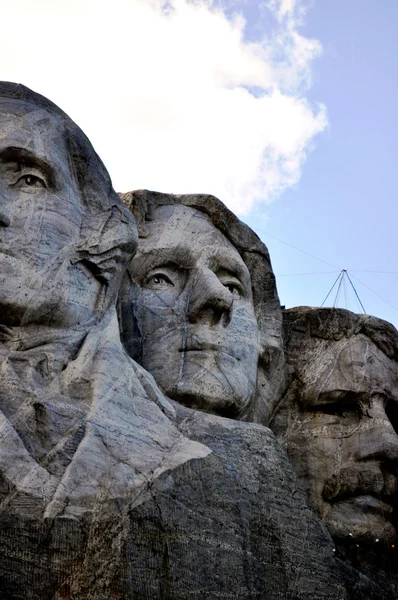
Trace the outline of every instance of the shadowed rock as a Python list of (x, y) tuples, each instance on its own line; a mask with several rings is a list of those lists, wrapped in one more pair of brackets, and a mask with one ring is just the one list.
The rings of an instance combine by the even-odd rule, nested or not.
[(295, 468), (312, 506), (333, 535), (340, 551), (357, 565), (379, 568), (381, 577), (396, 567), (396, 522), (398, 503), (398, 333), (392, 325), (380, 319), (365, 315), (357, 315), (342, 309), (300, 307), (284, 311), (284, 328), (290, 384), (287, 392), (275, 409), (270, 425), (281, 441)]

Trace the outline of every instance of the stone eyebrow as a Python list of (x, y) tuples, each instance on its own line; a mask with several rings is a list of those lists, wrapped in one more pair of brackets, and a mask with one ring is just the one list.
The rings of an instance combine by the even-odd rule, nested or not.
[(242, 258), (242, 263), (236, 258), (231, 256), (221, 248), (220, 248), (214, 256), (214, 266), (217, 266), (220, 270), (224, 270), (232, 275), (239, 277), (242, 281), (250, 283), (250, 273)]
[(152, 261), (157, 263), (172, 264), (179, 267), (190, 268), (190, 263), (193, 259), (195, 255), (189, 248), (182, 248), (178, 246), (176, 247), (160, 247), (152, 248), (147, 250), (144, 248), (141, 250), (143, 258), (149, 261)]
[(36, 168), (42, 172), (46, 177), (51, 187), (56, 187), (56, 176), (54, 167), (45, 160), (32, 152), (24, 148), (12, 146), (9, 146), (0, 151), (0, 161), (4, 163), (16, 163), (23, 166)]

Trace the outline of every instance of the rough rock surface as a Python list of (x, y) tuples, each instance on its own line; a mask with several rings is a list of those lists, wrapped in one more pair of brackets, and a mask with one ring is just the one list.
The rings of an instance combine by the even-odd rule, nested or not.
[(371, 316), (354, 314), (344, 309), (298, 307), (284, 312), (285, 346), (290, 382), (287, 392), (275, 409), (270, 423), (285, 448), (312, 505), (333, 536), (339, 552), (366, 572), (371, 572), (388, 587), (389, 580), (396, 596), (398, 568), (397, 549), (398, 485), (398, 332), (391, 324)]
[(265, 600), (344, 599), (380, 599), (388, 598), (378, 586), (334, 556), (332, 540), (310, 510), (289, 463), (270, 430), (258, 425), (248, 424), (194, 412), (183, 415), (181, 425), (183, 432), (211, 448), (212, 452), (206, 458), (190, 461), (164, 474), (150, 485), (145, 500), (137, 505), (119, 503), (119, 514), (112, 519), (96, 520), (62, 518), (40, 521), (10, 519), (2, 532), (1, 547), (7, 558), (1, 561), (2, 588), (6, 598), (97, 600), (117, 599), (160, 600), (261, 598)]
[(108, 174), (85, 136), (70, 119), (49, 101), (21, 86), (4, 83), (0, 85), (0, 158), (3, 222), (0, 232), (0, 371), (2, 384), (0, 390), (0, 509), (2, 513), (43, 517), (91, 513), (129, 492), (139, 490), (150, 478), (191, 458), (208, 455), (207, 449), (183, 437), (170, 419), (174, 410), (158, 389), (152, 377), (128, 357), (121, 343), (115, 306), (122, 276), (136, 245), (137, 238), (134, 220), (111, 187)]
[[(41, 534), (31, 540), (29, 531), (58, 531), (47, 524), (55, 517), (74, 519), (106, 518), (117, 512), (119, 499), (127, 497), (131, 503), (143, 500), (149, 482), (165, 471), (193, 458), (208, 456), (209, 449), (184, 437), (171, 420), (175, 411), (158, 389), (152, 377), (128, 357), (121, 343), (115, 306), (122, 276), (136, 246), (137, 236), (134, 221), (112, 188), (108, 174), (83, 133), (61, 110), (41, 96), (17, 84), (1, 83), (0, 88), (0, 320), (0, 524), (12, 541), (3, 546), (4, 598), (14, 598), (8, 584), (14, 580), (22, 598), (31, 594), (30, 586), (21, 587), (17, 568), (10, 572), (8, 566), (20, 544), (24, 552), (18, 563), (24, 572), (29, 573), (31, 561), (41, 563)], [(56, 535), (56, 543), (68, 553), (68, 535), (65, 540)], [(14, 523), (22, 538), (13, 530)]]
[[(207, 244), (192, 243), (194, 261), (175, 265), (168, 272), (146, 272), (143, 286), (163, 301), (165, 320), (177, 319), (177, 333), (196, 323), (195, 347), (183, 346), (181, 354), (199, 351), (199, 370), (215, 367), (185, 395), (168, 398), (170, 378), (158, 379), (131, 358), (121, 343), (115, 303), (138, 240), (134, 220), (112, 188), (108, 173), (81, 130), (50, 101), (20, 85), (0, 82), (0, 599), (5, 600), (209, 600), (245, 598), (271, 600), (386, 600), (391, 598), (382, 578), (360, 572), (338, 556), (329, 533), (310, 508), (292, 466), (272, 432), (263, 426), (285, 385), (281, 330), (281, 312), (268, 252), (260, 240), (215, 198), (197, 195), (180, 197), (142, 192), (130, 195), (130, 203), (139, 197), (138, 226), (149, 242), (151, 224), (163, 225), (146, 211), (159, 201), (167, 217), (170, 205), (178, 205), (175, 216), (195, 223), (194, 234), (206, 236)], [(185, 312), (178, 312), (174, 287), (183, 281), (181, 265), (193, 292)], [(167, 342), (167, 334), (156, 354), (173, 377), (174, 365), (167, 357), (179, 347)], [(134, 340), (122, 324), (123, 336), (131, 356), (144, 357), (144, 346), (134, 349)], [(133, 296), (123, 317), (134, 314), (141, 296)], [(168, 279), (173, 300), (165, 304), (164, 284)], [(143, 305), (160, 312), (149, 293)], [(165, 324), (159, 330), (172, 336), (175, 328)], [(131, 268), (126, 282), (135, 283)], [(244, 331), (250, 331), (250, 344), (245, 341)], [(176, 378), (189, 387), (189, 378)], [(224, 378), (214, 382), (214, 372)]]

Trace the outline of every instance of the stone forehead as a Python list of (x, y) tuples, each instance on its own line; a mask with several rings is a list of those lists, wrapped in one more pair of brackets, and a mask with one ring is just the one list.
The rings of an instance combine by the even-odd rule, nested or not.
[(24, 147), (33, 149), (43, 155), (49, 151), (48, 145), (52, 144), (58, 148), (62, 147), (66, 154), (68, 152), (66, 140), (66, 130), (79, 138), (80, 132), (82, 139), (84, 135), (74, 123), (66, 116), (29, 102), (17, 99), (4, 98), (0, 95), (1, 136), (4, 142), (9, 137), (16, 143), (20, 142)]
[[(59, 131), (63, 134), (69, 165), (73, 165), (73, 170), (78, 182), (78, 186), (83, 196), (85, 206), (95, 215), (117, 206), (123, 222), (130, 222), (131, 226), (135, 229), (131, 216), (114, 190), (107, 170), (85, 134), (73, 120), (55, 104), (43, 96), (22, 85), (11, 82), (0, 82), (0, 111), (5, 109), (19, 116), (27, 115), (30, 123), (35, 122), (40, 128), (40, 120), (52, 119), (55, 124), (55, 131), (58, 126)], [(48, 124), (43, 124), (44, 129)]]
[(294, 351), (300, 347), (309, 353), (323, 341), (325, 348), (333, 342), (354, 338), (360, 334), (367, 337), (388, 357), (398, 362), (398, 332), (394, 326), (386, 321), (370, 315), (356, 314), (346, 309), (309, 307), (297, 307), (283, 311), (283, 325), (285, 346), (289, 360), (303, 360), (303, 352), (298, 353)]
[(251, 229), (241, 221), (217, 198), (208, 194), (185, 194), (179, 195), (156, 192), (148, 190), (138, 190), (119, 195), (123, 201), (130, 209), (135, 216), (141, 237), (146, 237), (146, 223), (152, 220), (153, 211), (162, 206), (173, 206), (180, 205), (195, 209), (207, 215), (215, 227), (223, 233), (232, 244), (237, 248), (240, 253), (245, 252), (255, 253), (266, 261), (268, 270), (272, 272), (268, 250), (265, 245)]
[(219, 230), (237, 250), (247, 267), (251, 276), (254, 303), (258, 311), (257, 317), (260, 322), (264, 319), (264, 326), (271, 337), (281, 339), (281, 327), (282, 315), (275, 280), (267, 247), (249, 227), (243, 223), (216, 197), (206, 194), (189, 194), (179, 195), (143, 190), (138, 190), (119, 195), (134, 215), (137, 223), (140, 238), (144, 240), (148, 235), (148, 224), (153, 217), (153, 212), (160, 206), (169, 205), (173, 206), (178, 205), (186, 206), (197, 210), (208, 216), (215, 228)]
[(151, 220), (147, 224), (147, 237), (142, 238), (141, 245), (142, 249), (155, 248), (171, 248), (181, 246), (201, 254), (205, 253), (208, 245), (224, 247), (234, 254), (240, 261), (242, 260), (237, 250), (226, 237), (213, 223), (208, 215), (194, 208), (178, 205), (164, 205), (157, 208), (153, 211)]
[(4, 97), (0, 95), (0, 112), (22, 117), (34, 113), (41, 113), (42, 116), (46, 115), (49, 119), (50, 117), (55, 121), (60, 121), (65, 120), (66, 116), (58, 114), (34, 103), (33, 103), (18, 99)]
[(63, 111), (55, 104), (47, 98), (23, 85), (11, 82), (0, 81), (0, 98), (3, 100), (7, 100), (11, 102), (18, 101), (26, 106), (34, 107), (45, 110), (47, 112), (53, 114), (71, 121), (64, 111)]
[[(33, 96), (29, 101), (17, 98), (2, 97), (0, 81), (0, 117), (2, 118), (1, 133), (4, 141), (9, 135), (13, 140), (18, 142), (18, 136), (27, 148), (34, 146), (35, 150), (43, 154), (49, 150), (48, 145), (52, 143), (56, 146), (63, 148), (67, 154), (73, 154), (71, 162), (76, 163), (84, 158), (86, 162), (98, 167), (98, 174), (102, 171), (109, 177), (101, 161), (83, 132), (67, 115), (50, 102), (47, 107), (45, 102), (34, 102), (36, 96), (32, 91)], [(72, 145), (76, 151), (72, 152)]]
[[(364, 382), (373, 380), (393, 384), (398, 380), (398, 363), (387, 357), (381, 349), (368, 337), (360, 333), (352, 337), (339, 340), (326, 342), (318, 339), (317, 346), (307, 353), (307, 361), (304, 365), (304, 371), (301, 375), (304, 382), (309, 383), (328, 389), (344, 381), (348, 386), (352, 382), (358, 384), (360, 378)], [(305, 357), (305, 348), (301, 348)]]
[[(55, 159), (61, 169), (70, 172), (70, 163), (66, 141), (62, 124), (55, 116), (39, 108), (29, 111), (19, 110), (20, 106), (15, 109), (8, 101), (4, 104), (0, 96), (0, 140), (3, 146), (19, 146), (51, 162)], [(25, 104), (19, 101), (13, 101), (13, 104)]]

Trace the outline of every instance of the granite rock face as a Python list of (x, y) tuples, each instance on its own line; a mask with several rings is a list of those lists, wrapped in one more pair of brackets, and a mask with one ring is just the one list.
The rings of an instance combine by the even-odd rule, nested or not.
[[(134, 220), (111, 187), (109, 176), (84, 134), (65, 114), (48, 100), (20, 85), (4, 83), (0, 85), (0, 167), (1, 171), (0, 292), (0, 519), (5, 532), (15, 525), (22, 538), (15, 534), (11, 548), (6, 544), (5, 566), (29, 529), (21, 526), (27, 520), (36, 531), (54, 518), (106, 518), (119, 511), (118, 503), (123, 497), (138, 504), (144, 498), (148, 485), (162, 473), (194, 458), (207, 456), (211, 450), (184, 437), (170, 419), (175, 411), (158, 389), (152, 377), (130, 359), (121, 344), (115, 306), (122, 276), (136, 246), (137, 236)], [(4, 588), (17, 577), (6, 565)], [(31, 591), (26, 586), (20, 597), (27, 597)], [(13, 598), (12, 593), (7, 591), (3, 596)], [(29, 558), (23, 567), (29, 570)]]
[(88, 519), (87, 514), (78, 519), (62, 518), (35, 520), (10, 519), (2, 533), (2, 590), (6, 598), (95, 600), (122, 599), (157, 599), (161, 600), (258, 598), (266, 600), (303, 600), (309, 598), (334, 600), (355, 599), (380, 600), (390, 598), (379, 585), (338, 558), (330, 536), (315, 518), (297, 481), (291, 466), (271, 431), (263, 427), (193, 411), (179, 423), (182, 433), (213, 450), (206, 458), (189, 461), (164, 473), (149, 486), (144, 499), (138, 503), (118, 503), (119, 513), (110, 518)]
[(300, 307), (284, 311), (284, 322), (286, 353), (290, 382), (287, 392), (274, 410), (270, 425), (281, 441), (294, 467), (312, 505), (333, 536), (340, 552), (365, 569), (379, 571), (378, 576), (387, 580), (396, 574), (397, 566), (396, 547), (397, 537), (398, 482), (398, 332), (391, 324), (367, 315), (357, 315), (342, 309)]
[(282, 347), (282, 314), (268, 251), (260, 239), (214, 196), (196, 194), (180, 196), (141, 190), (121, 196), (136, 218), (139, 234), (139, 247), (124, 280), (120, 297), (120, 315), (122, 339), (131, 356), (152, 374), (164, 393), (181, 404), (230, 418), (266, 423), (272, 406), (281, 395), (285, 385), (285, 371)]
[[(112, 188), (108, 174), (85, 136), (70, 119), (49, 101), (22, 86), (4, 83), (0, 87), (0, 152), (2, 215), (0, 246), (0, 369), (2, 380), (0, 395), (1, 512), (49, 517), (94, 512), (130, 489), (137, 491), (152, 477), (193, 457), (204, 456), (209, 452), (184, 438), (168, 418), (174, 411), (159, 391), (151, 376), (127, 357), (120, 340), (115, 304), (122, 276), (136, 246), (137, 236), (134, 221)], [(143, 447), (152, 447), (153, 452), (142, 452)]]
[[(199, 195), (175, 196), (144, 191), (125, 194), (123, 203), (112, 188), (107, 171), (82, 131), (53, 103), (23, 86), (0, 82), (0, 598), (6, 600), (176, 600), (195, 599), (336, 600), (389, 600), (393, 588), (382, 579), (386, 570), (357, 570), (343, 553), (337, 552), (332, 537), (310, 506), (290, 460), (267, 425), (270, 415), (277, 415), (286, 383), (281, 312), (268, 252), (260, 240), (214, 197)], [(392, 362), (378, 356), (377, 370), (387, 369), (385, 375), (392, 386), (396, 347), (376, 332), (376, 345)], [(385, 421), (377, 397), (371, 419)], [(388, 480), (393, 495), (393, 473)]]

